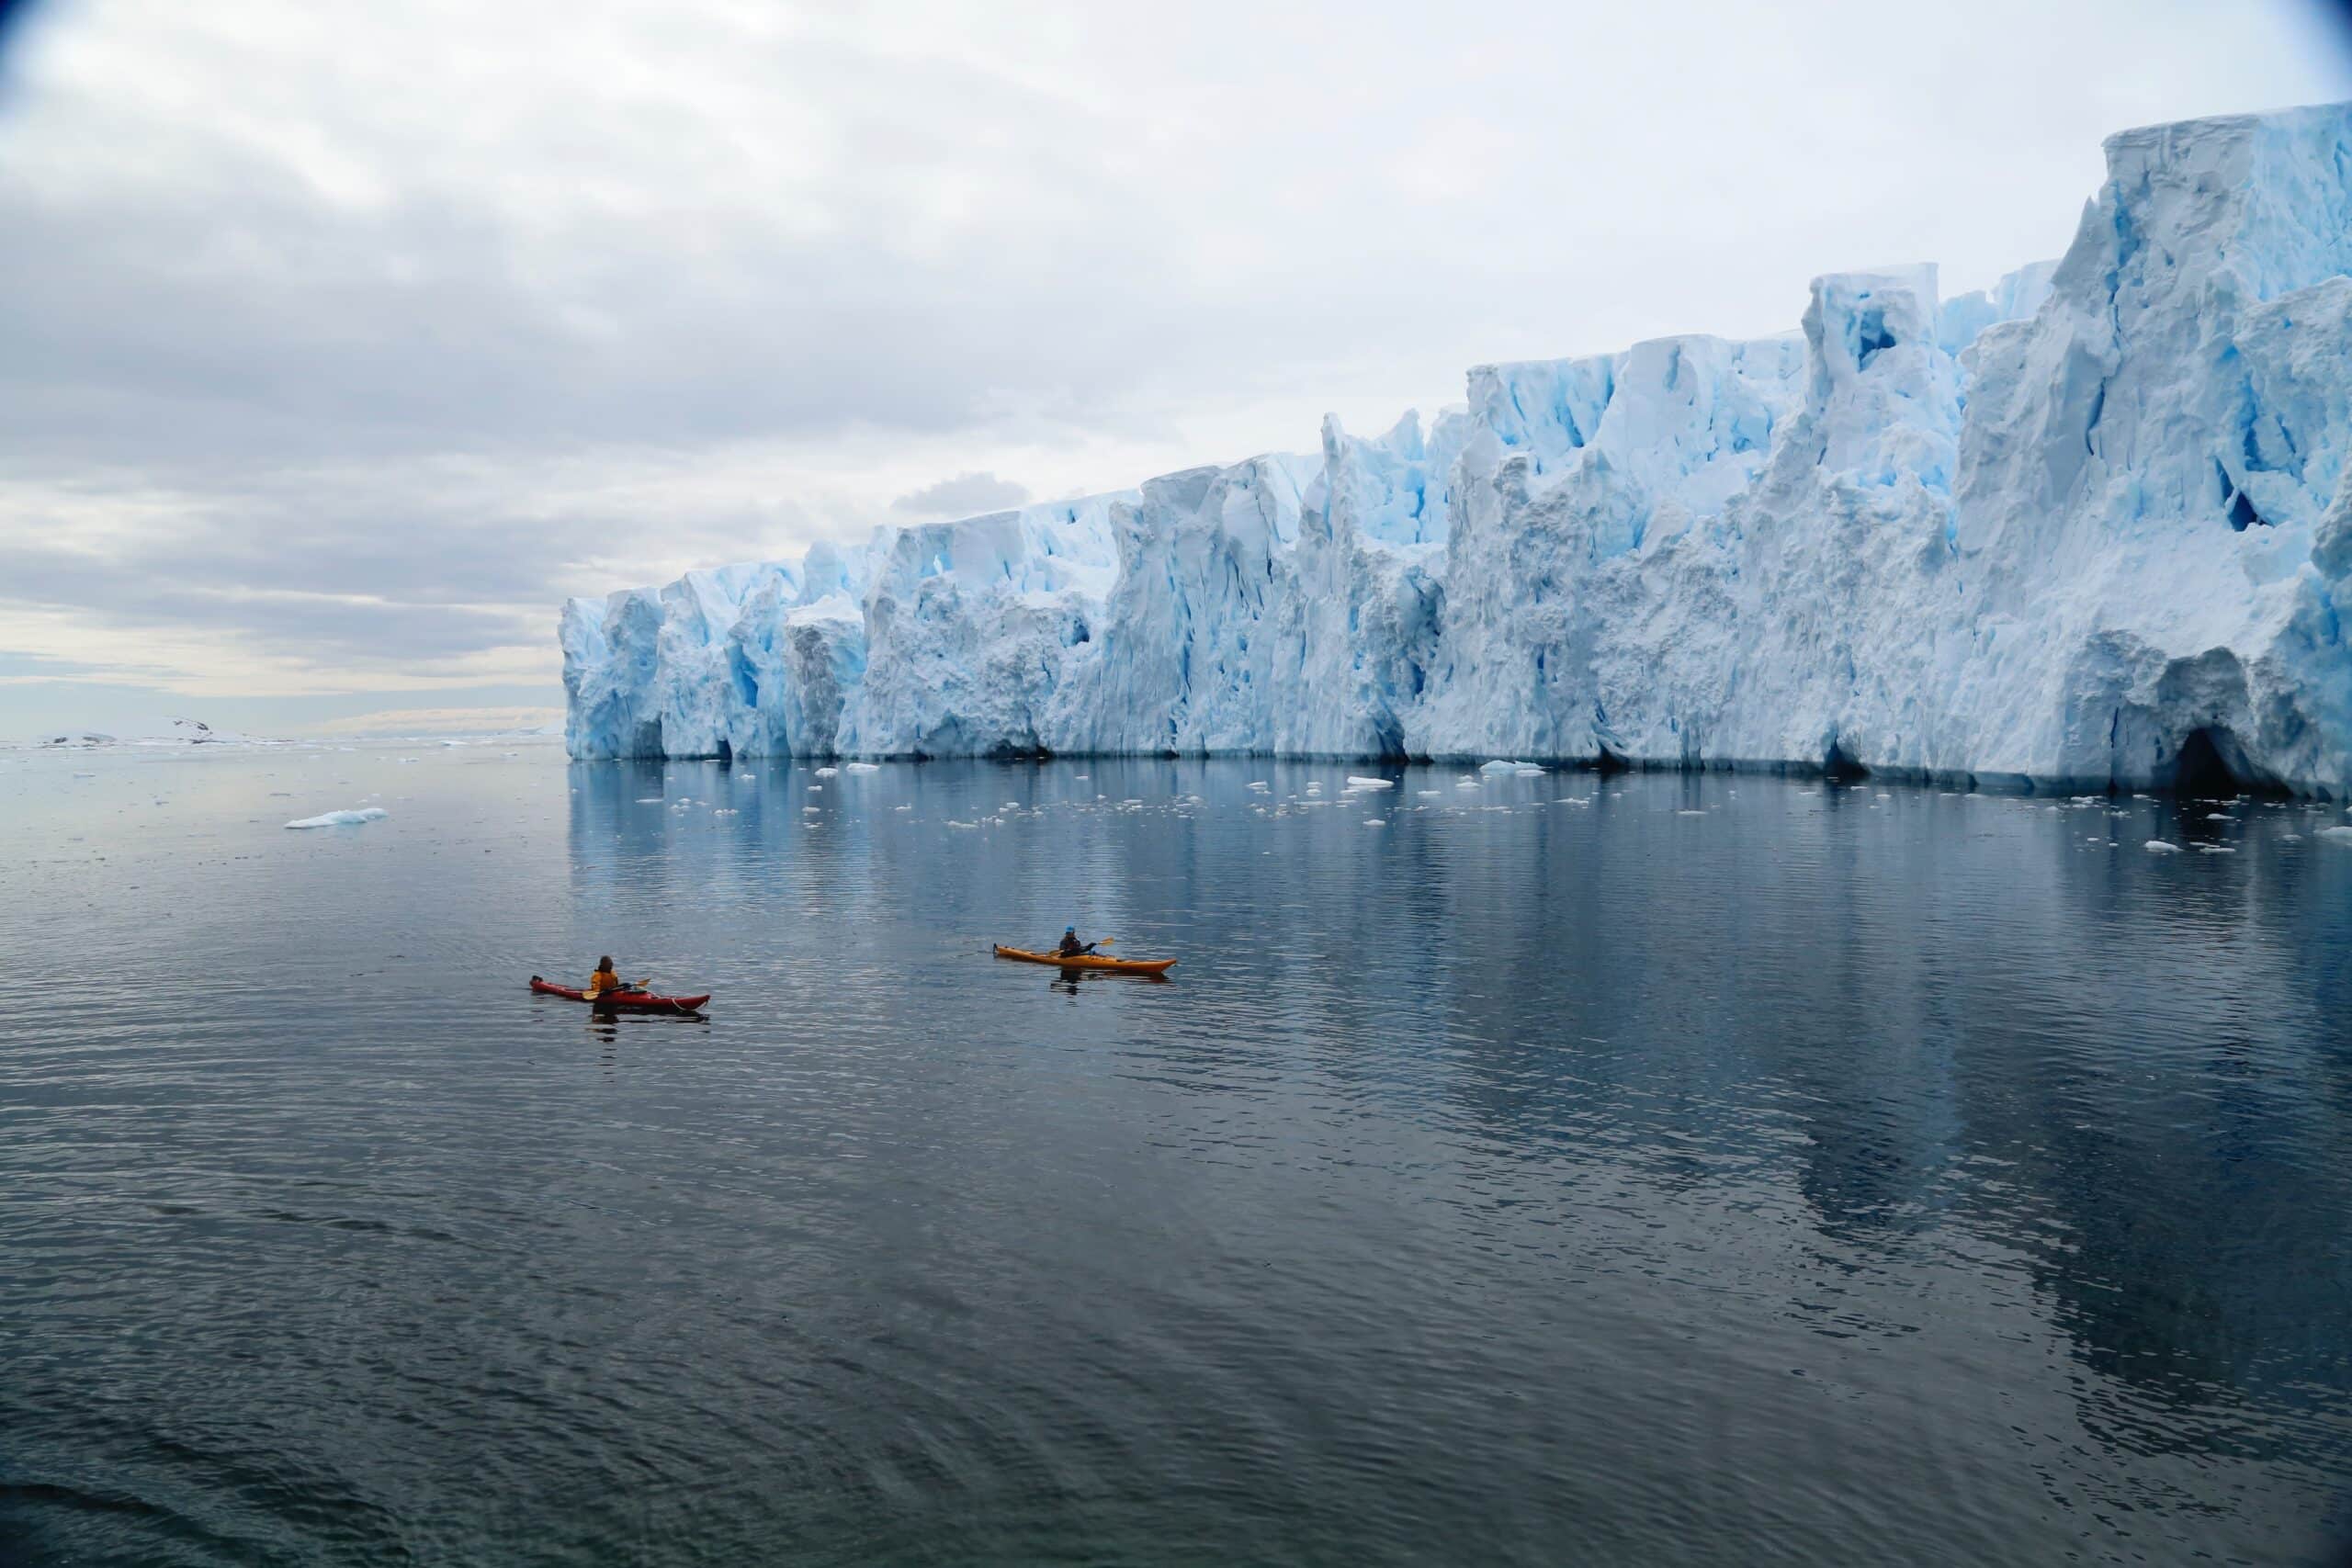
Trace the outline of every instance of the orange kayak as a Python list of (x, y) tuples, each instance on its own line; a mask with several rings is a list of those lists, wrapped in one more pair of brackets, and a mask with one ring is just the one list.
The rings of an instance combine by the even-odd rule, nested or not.
[(1050, 953), (1039, 953), (996, 945), (993, 950), (996, 957), (1072, 969), (1094, 969), (1152, 975), (1163, 974), (1176, 964), (1174, 959), (1146, 961), (1096, 954), (1083, 954), (1065, 957)]

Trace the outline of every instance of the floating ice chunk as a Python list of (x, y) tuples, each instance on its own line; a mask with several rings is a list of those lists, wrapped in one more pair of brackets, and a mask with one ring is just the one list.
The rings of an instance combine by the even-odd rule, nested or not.
[(814, 770), (815, 776), (820, 778), (829, 778), (837, 776), (840, 771), (837, 767), (830, 766), (822, 766)]
[(2163, 854), (2180, 853), (2180, 846), (2165, 840), (2152, 839), (2146, 841), (2143, 847), (2148, 852)]
[(1426, 789), (1416, 792), (1419, 797), (1442, 797), (1443, 791), (1432, 789)]
[(1687, 817), (1699, 817), (1706, 814), (1703, 809), (1688, 808), (1678, 811), (1678, 815)]
[(2334, 843), (2352, 848), (2352, 826), (2335, 826), (2319, 829), (2316, 836)]
[(283, 827), (289, 829), (301, 829), (358, 825), (382, 818), (389, 815), (388, 811), (379, 807), (360, 808), (331, 811), (313, 818), (288, 821)]
[(878, 763), (854, 761), (846, 764), (846, 771), (852, 773), (872, 773), (881, 771)]
[(1351, 775), (1346, 780), (1348, 789), (1358, 791), (1374, 791), (1388, 790), (1396, 787), (1393, 780), (1382, 778)]
[(663, 797), (639, 797), (635, 800), (635, 804), (643, 805), (664, 805)]
[(1376, 818), (1368, 818), (1363, 821), (1363, 825), (1367, 828), (1375, 829), (1384, 828), (1387, 825), (1385, 819)]
[(2197, 846), (2199, 852), (2211, 854), (2228, 854), (2236, 852), (2234, 848), (2226, 846), (2205, 844)]
[(2210, 821), (2226, 821), (2233, 820), (2231, 814), (2224, 812), (2208, 813), (2206, 819)]
[(1514, 773), (1523, 769), (1533, 769), (1538, 772), (1543, 771), (1533, 763), (1519, 761), (1493, 760), (1483, 764), (1479, 771), (1483, 773), (1491, 774)]

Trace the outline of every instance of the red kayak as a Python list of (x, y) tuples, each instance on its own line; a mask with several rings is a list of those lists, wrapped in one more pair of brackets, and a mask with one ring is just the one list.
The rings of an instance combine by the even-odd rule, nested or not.
[[(670, 997), (631, 989), (604, 993), (592, 999), (593, 1006), (632, 1011), (692, 1013), (699, 1010), (709, 999), (709, 993), (694, 996)], [(553, 995), (578, 1001), (592, 1001), (583, 990), (554, 984), (535, 976), (530, 979), (530, 989), (536, 993)]]

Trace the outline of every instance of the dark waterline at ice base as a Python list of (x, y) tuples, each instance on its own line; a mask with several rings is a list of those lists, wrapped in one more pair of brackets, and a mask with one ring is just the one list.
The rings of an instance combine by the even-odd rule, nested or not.
[[(0, 760), (0, 941), (25, 1004), (0, 1021), (0, 1561), (125, 1563), (1995, 1562), (2325, 1560), (2351, 1483), (2352, 849), (2328, 836), (2343, 808), (2290, 802), (1998, 797), (1743, 775), (1587, 774), (1153, 761), (882, 767), (580, 764), (481, 748)], [(715, 992), (707, 1021), (605, 1017), (525, 988), (534, 972), (580, 984), (600, 953), (672, 989)], [(992, 941), (1043, 945), (1068, 925), (1179, 965), (1159, 984), (992, 961)], [(390, 815), (356, 827), (288, 832), (284, 821), (375, 806)]]

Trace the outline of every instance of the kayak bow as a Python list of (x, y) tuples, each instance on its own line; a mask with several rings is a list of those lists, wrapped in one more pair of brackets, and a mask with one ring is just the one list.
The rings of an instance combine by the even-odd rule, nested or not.
[(1082, 954), (1065, 957), (1057, 953), (1033, 952), (996, 944), (992, 950), (998, 958), (1076, 969), (1093, 969), (1139, 974), (1159, 975), (1172, 967), (1177, 960), (1137, 960), (1097, 954)]
[(626, 989), (600, 994), (592, 999), (583, 990), (554, 984), (534, 975), (530, 981), (530, 989), (536, 993), (558, 996), (604, 1008), (608, 1007), (623, 1010), (691, 1013), (698, 1010), (709, 1000), (710, 993), (694, 996), (668, 997), (633, 989)]

